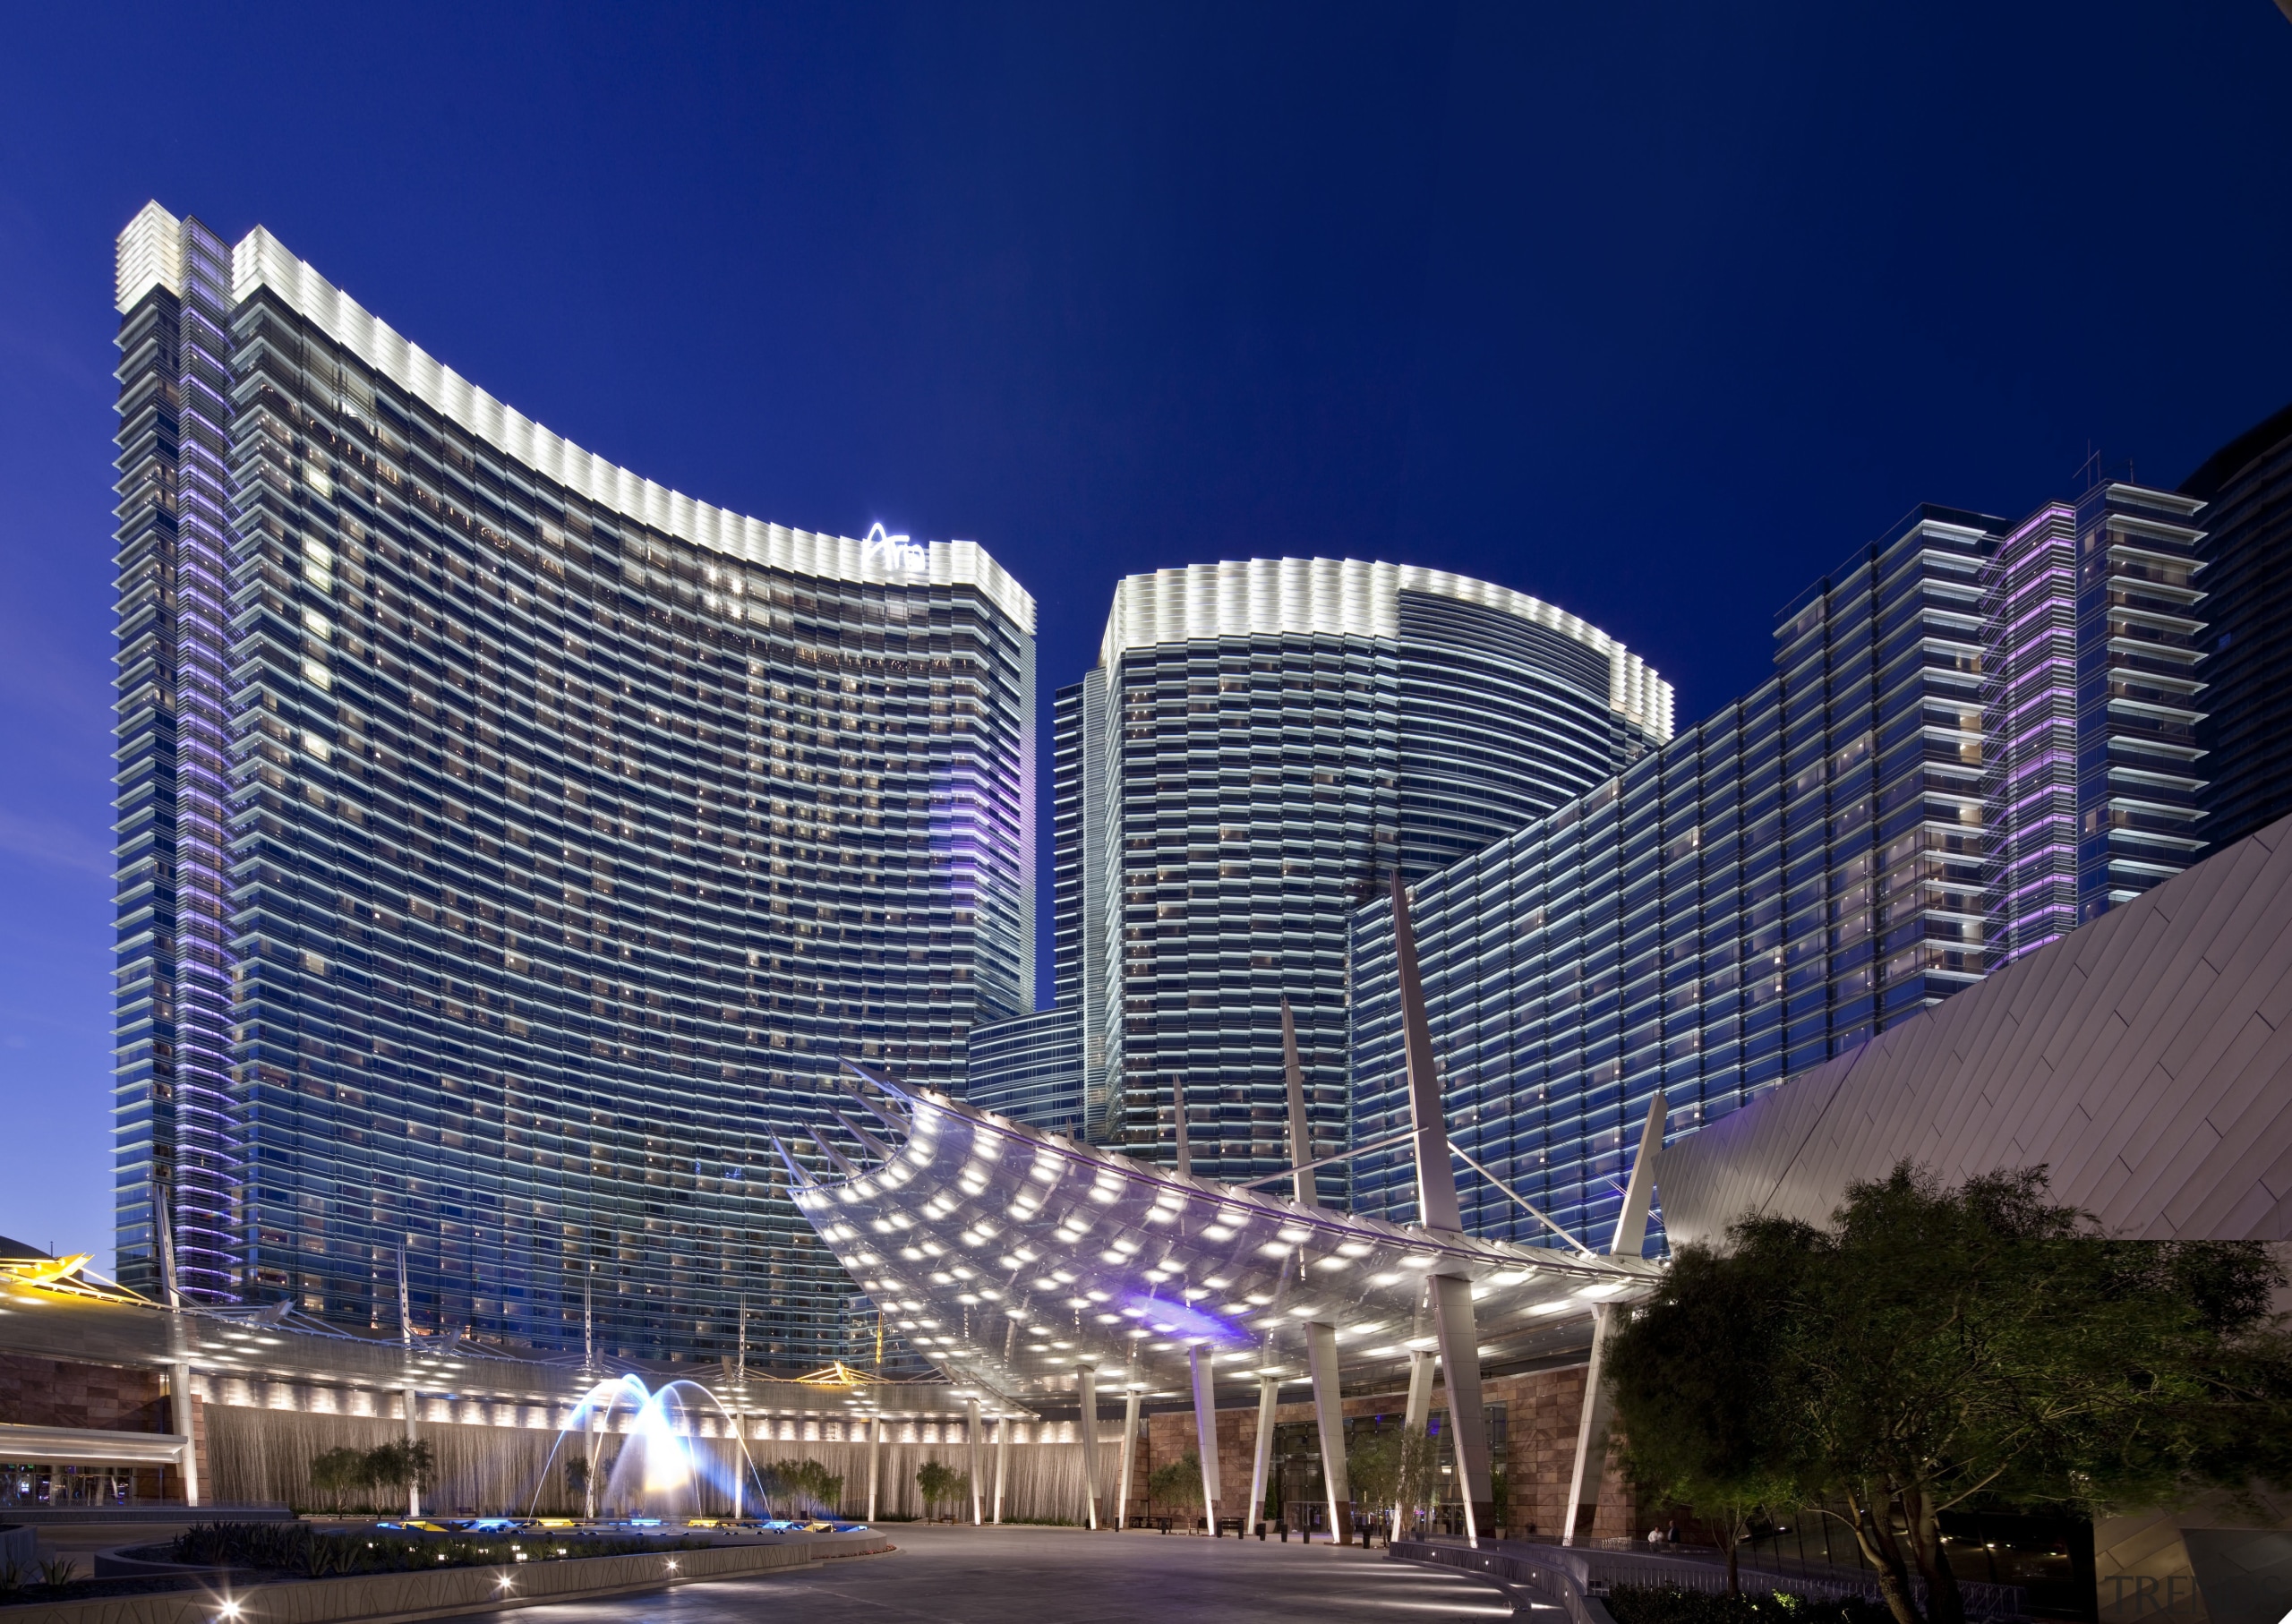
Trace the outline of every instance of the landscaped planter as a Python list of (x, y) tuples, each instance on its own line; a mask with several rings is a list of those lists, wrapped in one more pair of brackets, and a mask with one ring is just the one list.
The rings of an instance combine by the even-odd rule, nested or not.
[(732, 1578), (805, 1567), (826, 1558), (880, 1553), (893, 1548), (881, 1534), (868, 1534), (778, 1543), (747, 1543), (654, 1553), (454, 1568), (314, 1580), (284, 1580), (237, 1587), (199, 1587), (150, 1594), (0, 1607), (5, 1624), (406, 1624), (412, 1620), (657, 1589), (699, 1580)]

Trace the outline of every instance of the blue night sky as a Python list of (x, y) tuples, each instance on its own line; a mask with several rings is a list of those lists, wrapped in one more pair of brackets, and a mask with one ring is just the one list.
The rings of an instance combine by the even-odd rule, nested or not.
[(2015, 514), (2072, 487), (2092, 450), (2164, 483), (2292, 396), (2292, 27), (2268, 0), (1951, 6), (960, 5), (902, 7), (13, 7), (0, 56), (0, 1234), (107, 1252), (112, 237), (148, 197), (235, 238), (256, 222), (455, 370), (578, 443), (693, 495), (792, 526), (979, 539), (1039, 598), (1044, 696), (1090, 662), (1116, 576), (1251, 554), (1344, 554), (1442, 566), (1535, 593), (1620, 637), (1677, 685), (1685, 723), (1761, 679), (1774, 609), (1920, 500)]

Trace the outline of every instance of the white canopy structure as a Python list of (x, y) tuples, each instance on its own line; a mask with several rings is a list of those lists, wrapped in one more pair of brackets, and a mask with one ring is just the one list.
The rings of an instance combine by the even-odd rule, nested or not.
[[(832, 1178), (810, 1172), (782, 1144), (796, 1203), (856, 1281), (908, 1339), (977, 1403), (1026, 1406), (1072, 1393), (1082, 1412), (1090, 1520), (1099, 1518), (1095, 1439), (1099, 1383), (1114, 1381), (1127, 1397), (1126, 1458), (1142, 1397), (1193, 1394), (1206, 1504), (1214, 1518), (1221, 1500), (1214, 1416), (1217, 1380), (1247, 1376), (1258, 1384), (1261, 1417), (1248, 1516), (1261, 1501), (1276, 1391), (1284, 1378), (1312, 1377), (1334, 1529), (1348, 1527), (1340, 1397), (1343, 1382), (1408, 1368), (1408, 1423), (1425, 1423), (1435, 1352), (1442, 1367), (1468, 1534), (1490, 1503), (1490, 1463), (1479, 1393), (1484, 1365), (1525, 1363), (1583, 1344), (1589, 1316), (1594, 1365), (1573, 1499), (1581, 1497), (1587, 1463), (1606, 1454), (1596, 1372), (1607, 1303), (1646, 1292), (1662, 1267), (1640, 1258), (1663, 1112), (1657, 1095), (1611, 1253), (1481, 1240), (1463, 1233), (1404, 891), (1396, 875), (1392, 893), (1399, 963), (1421, 1225), (1410, 1227), (1191, 1175), (1053, 1134), (851, 1067), (867, 1086), (860, 1100), (892, 1131), (891, 1141), (844, 1117), (860, 1159), (813, 1135)], [(1289, 1064), (1297, 1195), (1309, 1192), (1295, 1053)]]

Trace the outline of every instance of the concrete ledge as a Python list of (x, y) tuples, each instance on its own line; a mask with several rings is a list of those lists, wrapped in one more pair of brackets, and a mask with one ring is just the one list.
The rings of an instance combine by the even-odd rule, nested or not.
[(29, 1507), (10, 1509), (5, 1520), (41, 1527), (91, 1525), (127, 1526), (143, 1525), (178, 1526), (220, 1522), (244, 1523), (291, 1523), (298, 1520), (295, 1513), (284, 1504), (185, 1506), (180, 1503), (144, 1502), (131, 1505), (59, 1508)]
[(156, 1577), (193, 1580), (212, 1585), (252, 1585), (264, 1581), (262, 1570), (170, 1562), (131, 1555), (132, 1551), (152, 1548), (148, 1543), (97, 1551), (93, 1557), (93, 1577)]
[[(846, 1538), (722, 1545), (704, 1549), (269, 1583), (233, 1589), (237, 1624), (406, 1624), (415, 1620), (663, 1589), (680, 1584), (757, 1576), (809, 1568), (827, 1558), (882, 1553), (894, 1548), (889, 1540), (873, 1534)], [(197, 1587), (160, 1594), (0, 1608), (6, 1624), (216, 1624), (222, 1595), (213, 1588)]]

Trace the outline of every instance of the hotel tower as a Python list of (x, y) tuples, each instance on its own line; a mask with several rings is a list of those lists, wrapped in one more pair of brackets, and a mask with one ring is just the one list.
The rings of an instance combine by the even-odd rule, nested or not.
[[(1127, 577), (1117, 585), (1096, 670), (1056, 697), (1055, 858), (1057, 993), (1078, 1028), (1083, 1117), (1091, 1138), (1175, 1162), (1182, 1132), (1191, 1169), (1212, 1179), (1261, 1179), (1290, 1166), (1281, 1006), (1287, 1000), (1296, 1034), (1310, 1135), (1319, 1156), (1342, 1149), (1349, 1135), (1349, 917), (1398, 870), (1413, 882), (1509, 835), (1622, 771), (1671, 738), (1672, 690), (1641, 661), (1598, 628), (1521, 592), (1436, 570), (1359, 560), (1286, 558), (1199, 566)], [(1326, 1198), (1340, 1198), (1348, 1176), (1340, 1165), (1319, 1175)]]
[(872, 1060), (909, 1081), (961, 1090), (969, 1027), (1031, 1010), (1034, 603), (976, 543), (818, 534), (741, 517), (652, 483), (560, 439), (440, 364), (257, 227), (235, 244), (151, 203), (120, 236), (115, 1144), (121, 1276), (156, 1293), (168, 1239), (181, 1290), (198, 1302), (277, 1303), (331, 1324), (398, 1332), (403, 1266), (414, 1325), (524, 1345), (666, 1359), (730, 1355), (745, 1312), (750, 1350), (783, 1365), (848, 1353), (875, 1325), (786, 1196), (774, 1134), (821, 1166), (842, 1059)]

